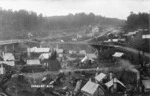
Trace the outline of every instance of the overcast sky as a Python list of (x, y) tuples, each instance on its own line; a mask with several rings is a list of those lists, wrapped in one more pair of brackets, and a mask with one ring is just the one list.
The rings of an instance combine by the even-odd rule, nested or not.
[(62, 15), (66, 15), (70, 13), (74, 13), (72, 14), (83, 12), (88, 13), (92, 12), (97, 15), (101, 15), (103, 16), (117, 18), (122, 19), (126, 19), (127, 17), (130, 13), (132, 10), (134, 13), (143, 12), (150, 12), (150, 0), (0, 0), (0, 7), (2, 7), (4, 9), (9, 9), (16, 10), (25, 9), (29, 11), (33, 11), (38, 13), (38, 14), (42, 13), (45, 16), (51, 16)]

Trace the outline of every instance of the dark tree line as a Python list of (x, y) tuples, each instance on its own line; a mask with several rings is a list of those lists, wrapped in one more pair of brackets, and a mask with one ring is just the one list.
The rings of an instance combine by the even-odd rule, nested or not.
[(61, 31), (59, 30), (66, 32), (66, 31), (71, 32), (69, 31), (75, 32), (86, 26), (93, 25), (99, 25), (97, 24), (103, 25), (118, 26), (121, 24), (121, 20), (113, 18), (108, 18), (100, 16), (98, 16), (92, 13), (88, 14), (82, 13), (78, 13), (74, 15), (73, 14), (69, 14), (66, 16), (61, 16), (45, 17), (41, 15), (43, 14), (38, 15), (38, 14), (34, 12), (30, 12), (25, 10), (14, 11), (10, 10), (4, 10), (0, 9), (0, 39), (4, 39), (19, 38), (28, 38), (26, 37), (29, 32), (33, 34), (35, 37), (40, 36), (48, 36), (49, 33), (54, 32)]
[(148, 29), (149, 25), (149, 20), (150, 22), (149, 18), (149, 14), (147, 13), (140, 13), (136, 14), (132, 12), (131, 13), (127, 18), (126, 25), (126, 27), (125, 25), (126, 30), (130, 30), (143, 29)]

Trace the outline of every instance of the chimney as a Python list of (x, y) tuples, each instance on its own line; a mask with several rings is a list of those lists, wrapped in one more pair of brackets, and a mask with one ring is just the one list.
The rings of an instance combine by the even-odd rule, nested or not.
[(114, 78), (113, 81), (113, 92), (116, 92), (117, 90), (117, 78)]
[(110, 75), (109, 79), (112, 80), (113, 78), (113, 73), (111, 71), (110, 74), (108, 75)]

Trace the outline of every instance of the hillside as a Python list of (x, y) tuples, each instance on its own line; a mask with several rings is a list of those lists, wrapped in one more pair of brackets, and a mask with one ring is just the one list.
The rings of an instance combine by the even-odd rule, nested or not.
[(118, 26), (122, 24), (122, 20), (121, 20), (114, 18), (109, 18), (101, 16), (98, 16), (92, 13), (88, 14), (82, 13), (73, 14), (69, 14), (66, 16), (59, 16), (45, 17), (41, 15), (43, 14), (37, 15), (37, 13), (35, 12), (29, 12), (25, 10), (14, 11), (10, 10), (5, 10), (1, 9), (0, 12), (0, 39), (12, 39), (16, 38), (20, 39), (27, 38), (27, 35), (29, 32), (33, 34), (34, 37), (44, 37), (57, 32), (79, 32), (80, 30), (84, 30), (90, 25), (94, 26), (97, 25), (101, 27), (102, 26)]

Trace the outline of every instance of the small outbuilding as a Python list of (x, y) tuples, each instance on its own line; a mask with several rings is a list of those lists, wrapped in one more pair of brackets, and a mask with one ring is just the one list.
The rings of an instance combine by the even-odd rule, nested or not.
[(121, 52), (115, 52), (113, 55), (113, 57), (119, 58), (123, 56), (125, 54)]
[(100, 86), (100, 85), (90, 81), (88, 81), (83, 87), (81, 90), (82, 93), (87, 96), (104, 96), (104, 92)]
[(106, 77), (106, 74), (102, 73), (101, 73), (94, 78), (99, 82)]

